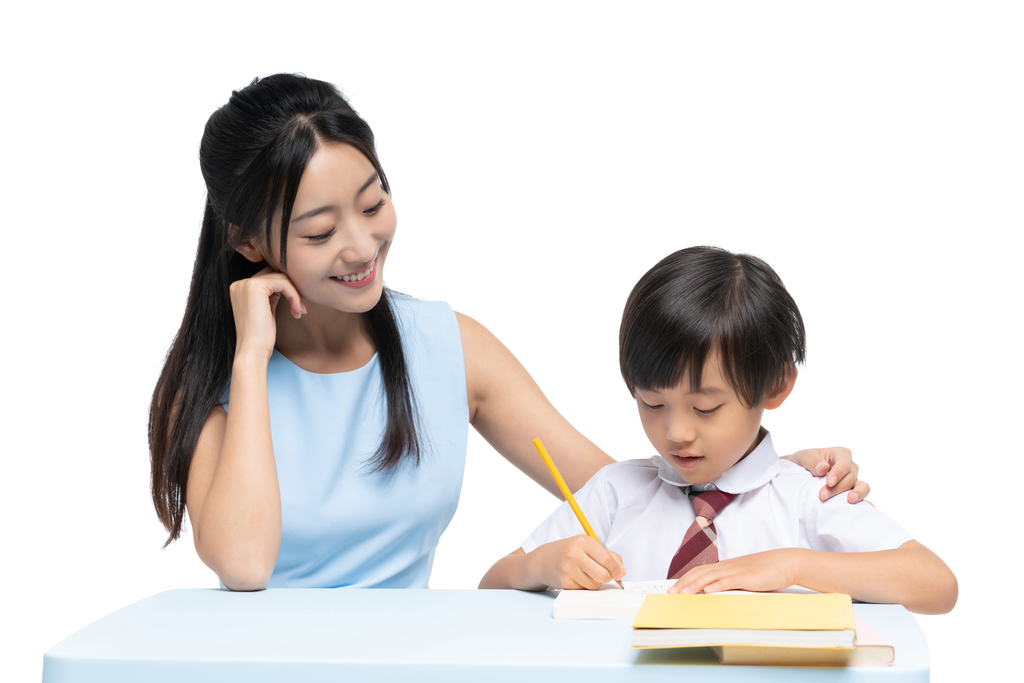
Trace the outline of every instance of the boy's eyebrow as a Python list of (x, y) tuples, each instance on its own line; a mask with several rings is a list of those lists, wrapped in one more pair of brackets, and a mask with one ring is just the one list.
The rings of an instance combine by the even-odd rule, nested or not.
[[(338, 209), (336, 205), (325, 205), (306, 212), (290, 220), (290, 222), (295, 223), (321, 214), (330, 211)], [(358, 190), (356, 194), (357, 197), (371, 185), (379, 177), (375, 171)]]
[(723, 394), (724, 390), (714, 387), (704, 387), (702, 386), (696, 390), (687, 393), (687, 395), (692, 395), (696, 394), (703, 395), (715, 396)]

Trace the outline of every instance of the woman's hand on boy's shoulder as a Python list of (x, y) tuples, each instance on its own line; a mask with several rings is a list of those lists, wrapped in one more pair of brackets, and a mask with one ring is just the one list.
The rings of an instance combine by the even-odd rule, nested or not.
[(796, 584), (797, 578), (797, 565), (799, 549), (785, 548), (752, 554), (692, 568), (681, 577), (669, 588), (668, 593), (711, 593), (729, 590), (767, 591), (780, 590)]
[(870, 486), (865, 482), (858, 479), (859, 466), (853, 461), (851, 449), (843, 447), (799, 450), (785, 458), (803, 467), (817, 477), (826, 477), (826, 481), (819, 493), (820, 500), (825, 501), (840, 493), (848, 491), (847, 499), (849, 503), (857, 503), (866, 498), (870, 491)]

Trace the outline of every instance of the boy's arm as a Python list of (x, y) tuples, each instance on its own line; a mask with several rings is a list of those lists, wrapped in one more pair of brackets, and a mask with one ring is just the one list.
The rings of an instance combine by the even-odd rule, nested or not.
[(589, 536), (581, 535), (541, 545), (529, 553), (520, 548), (496, 562), (484, 576), (478, 587), (482, 589), (513, 589), (539, 591), (549, 588), (595, 590), (613, 579), (620, 580), (625, 573), (620, 556), (606, 549)]
[(927, 614), (942, 614), (950, 611), (958, 599), (958, 585), (955, 577), (942, 560), (920, 543), (911, 539), (895, 549), (879, 551), (846, 553), (790, 548), (757, 553), (691, 569), (678, 580), (669, 592), (708, 593), (734, 589), (769, 591), (796, 585), (822, 592), (845, 593), (862, 602), (903, 604), (910, 611)]

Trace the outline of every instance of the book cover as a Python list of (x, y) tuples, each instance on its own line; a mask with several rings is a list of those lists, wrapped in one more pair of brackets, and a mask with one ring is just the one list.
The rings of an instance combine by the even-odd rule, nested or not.
[(634, 622), (633, 647), (680, 647), (733, 645), (824, 648), (853, 648), (855, 641), (855, 625), (850, 596), (841, 594), (689, 594), (652, 594), (647, 594)]

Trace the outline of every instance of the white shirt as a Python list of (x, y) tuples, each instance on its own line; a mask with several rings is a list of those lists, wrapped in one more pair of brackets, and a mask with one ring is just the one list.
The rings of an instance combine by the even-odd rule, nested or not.
[[(720, 560), (769, 550), (794, 547), (833, 552), (866, 552), (896, 548), (914, 538), (886, 515), (867, 503), (849, 504), (843, 494), (822, 503), (818, 496), (823, 481), (800, 466), (778, 457), (767, 434), (753, 452), (710, 483), (724, 492), (739, 494), (713, 520), (718, 535)], [(695, 515), (683, 487), (689, 486), (660, 455), (649, 458), (625, 461), (603, 467), (574, 497), (603, 545), (621, 555), (629, 581), (665, 580), (669, 565)], [(564, 502), (521, 545), (526, 553), (545, 543), (585, 533), (570, 507)]]

